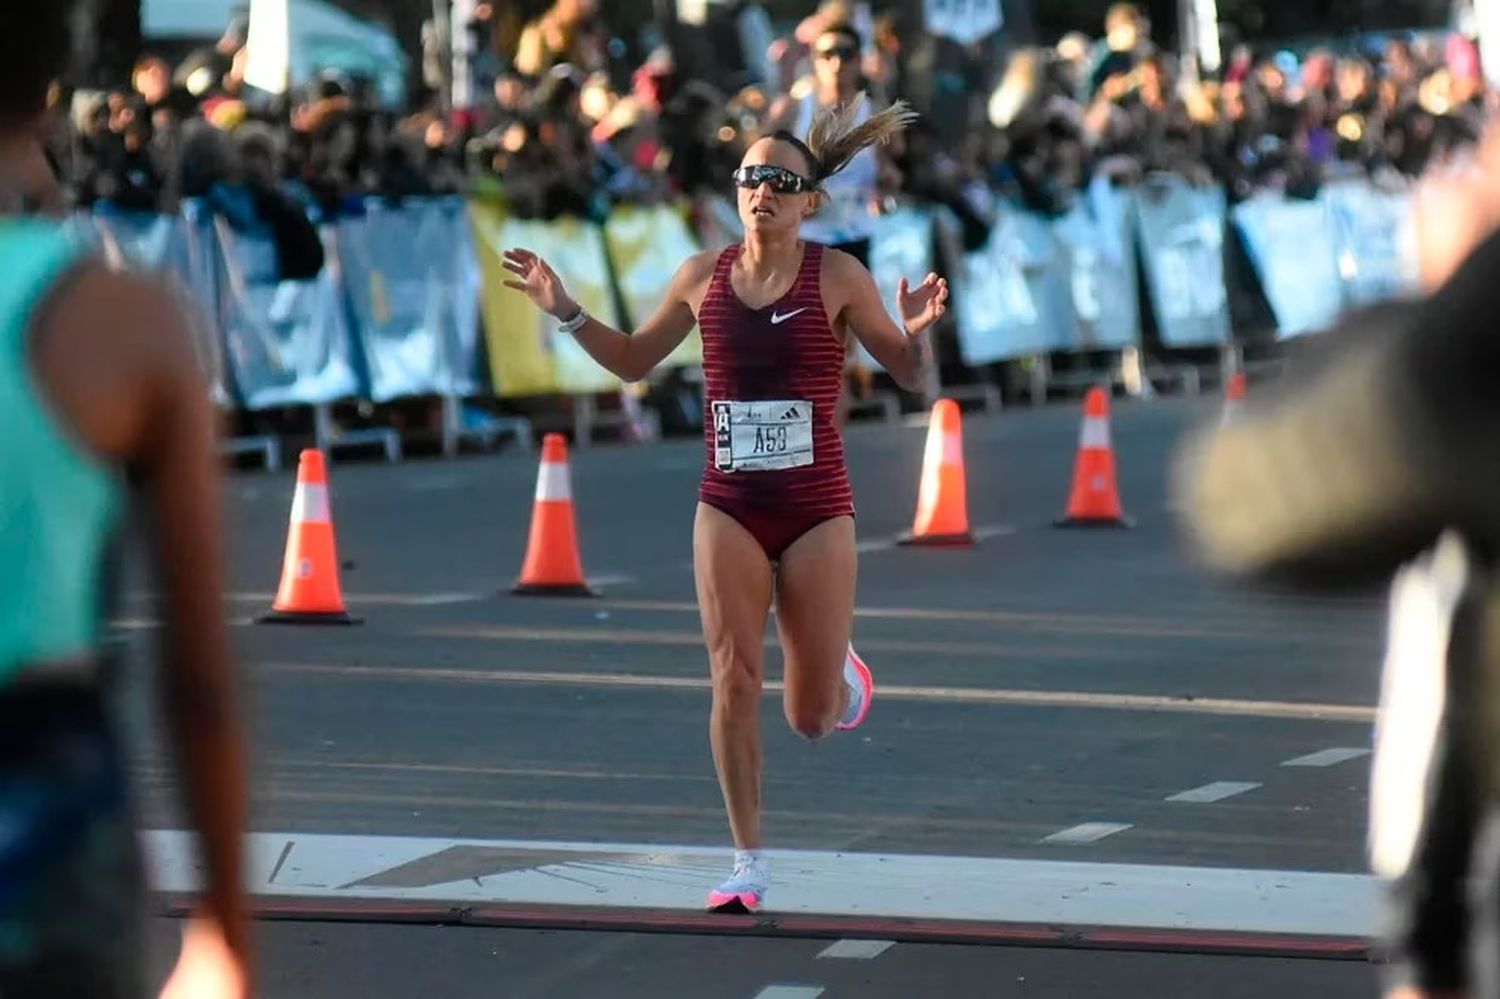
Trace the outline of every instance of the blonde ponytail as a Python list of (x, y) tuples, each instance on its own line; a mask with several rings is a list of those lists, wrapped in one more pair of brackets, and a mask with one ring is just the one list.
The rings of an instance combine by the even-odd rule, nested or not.
[(861, 93), (852, 100), (840, 106), (821, 110), (813, 120), (806, 141), (806, 146), (817, 160), (821, 180), (839, 173), (864, 149), (887, 143), (919, 117), (905, 102), (899, 101), (859, 123), (859, 117), (868, 101), (866, 93)]

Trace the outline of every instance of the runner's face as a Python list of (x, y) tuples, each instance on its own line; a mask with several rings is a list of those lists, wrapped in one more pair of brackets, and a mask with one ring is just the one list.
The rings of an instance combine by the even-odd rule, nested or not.
[(803, 220), (817, 210), (817, 191), (790, 192), (777, 190), (776, 177), (787, 174), (806, 179), (811, 171), (807, 158), (795, 147), (783, 141), (765, 138), (751, 146), (741, 163), (742, 172), (757, 167), (779, 168), (774, 171), (765, 171), (766, 179), (756, 187), (744, 187), (736, 181), (738, 211), (746, 230), (765, 233), (797, 229)]

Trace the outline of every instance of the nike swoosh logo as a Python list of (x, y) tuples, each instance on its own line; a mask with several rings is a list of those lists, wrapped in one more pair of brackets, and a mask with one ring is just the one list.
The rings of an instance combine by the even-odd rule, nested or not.
[(805, 307), (783, 315), (774, 312), (770, 320), (773, 325), (778, 325), (806, 311)]

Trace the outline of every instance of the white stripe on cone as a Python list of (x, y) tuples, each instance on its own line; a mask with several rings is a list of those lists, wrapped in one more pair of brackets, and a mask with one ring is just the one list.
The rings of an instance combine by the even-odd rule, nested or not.
[(290, 521), (297, 523), (327, 524), (331, 522), (330, 504), (327, 485), (305, 484), (298, 486), (295, 492)]
[(1108, 449), (1111, 444), (1110, 429), (1108, 418), (1086, 417), (1083, 423), (1081, 438), (1081, 448), (1085, 449), (1096, 450)]
[(541, 502), (554, 502), (571, 501), (572, 497), (568, 465), (562, 463), (542, 462), (539, 471), (535, 499)]
[(962, 437), (958, 434), (949, 433), (943, 435), (942, 446), (942, 464), (948, 466), (958, 466), (963, 463), (962, 444)]

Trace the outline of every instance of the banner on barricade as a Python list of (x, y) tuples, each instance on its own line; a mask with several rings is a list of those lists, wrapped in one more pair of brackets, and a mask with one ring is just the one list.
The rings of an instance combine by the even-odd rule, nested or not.
[(1103, 218), (1097, 217), (1088, 204), (1079, 202), (1065, 215), (1052, 221), (1052, 230), (1065, 256), (1070, 282), (1073, 322), (1071, 347), (1080, 350), (1117, 350), (1138, 342), (1140, 334), (1140, 317), (1135, 256), (1128, 249), (1128, 216), (1121, 212)]
[(1328, 206), (1324, 199), (1292, 200), (1266, 192), (1235, 206), (1231, 216), (1245, 240), (1248, 254), (1277, 321), (1279, 336), (1290, 337), (1326, 328), (1337, 318), (1344, 302), (1338, 264), (1338, 252), (1331, 227)]
[(984, 247), (963, 257), (960, 274), (955, 277), (954, 297), (961, 354), (966, 364), (978, 365), (1046, 353), (1069, 347), (1072, 310), (1068, 265), (1046, 221), (1029, 213), (1003, 209)]
[(1328, 185), (1324, 190), (1337, 248), (1337, 257), (1345, 304), (1362, 305), (1412, 294), (1417, 288), (1415, 261), (1412, 243), (1414, 238), (1411, 197), (1409, 193), (1380, 191), (1362, 180)]
[(470, 214), (483, 283), (483, 313), (495, 394), (504, 397), (602, 392), (619, 387), (620, 381), (593, 361), (573, 337), (558, 331), (556, 321), (538, 311), (524, 295), (502, 286), (511, 277), (502, 264), (505, 249), (522, 247), (542, 255), (555, 268), (572, 296), (594, 316), (616, 327), (620, 325), (611, 290), (603, 237), (600, 228), (570, 217), (547, 222), (511, 218), (498, 203), (475, 201), (470, 203)]
[(355, 339), (348, 320), (336, 235), (331, 229), (322, 231), (327, 261), (318, 278), (310, 281), (279, 281), (275, 246), (268, 235), (234, 231), (225, 219), (208, 216), (199, 223), (212, 229), (219, 264), (217, 315), (237, 393), (246, 408), (253, 411), (297, 405), (316, 405), (360, 397), (363, 388), (358, 377)]
[(440, 395), (468, 396), (480, 391), (475, 375), (479, 311), (479, 286), (465, 201), (454, 198), (413, 200), (394, 206), (372, 198), (364, 215), (344, 218), (338, 224), (341, 259), (355, 324), (369, 366), (370, 396), (377, 403), (405, 397)]
[[(914, 287), (924, 280), (927, 274), (935, 271), (933, 248), (933, 216), (929, 210), (907, 206), (876, 218), (871, 240), (869, 267), (890, 316), (899, 327), (903, 322), (899, 304), (899, 282), (903, 277)], [(856, 348), (858, 363), (873, 370), (882, 370), (881, 365), (861, 345)]]
[[(700, 249), (682, 215), (671, 206), (623, 206), (612, 210), (604, 226), (605, 241), (628, 315), (625, 322), (634, 328), (648, 320), (660, 306), (673, 276), (681, 265)], [(669, 368), (701, 365), (703, 356), (701, 338), (696, 328), (660, 367)]]
[(1178, 178), (1153, 178), (1136, 191), (1134, 202), (1146, 281), (1163, 345), (1170, 347), (1189, 347), (1222, 344), (1230, 337), (1230, 314), (1225, 279), (1223, 243), (1226, 217), (1225, 191), (1217, 187), (1197, 188)]

